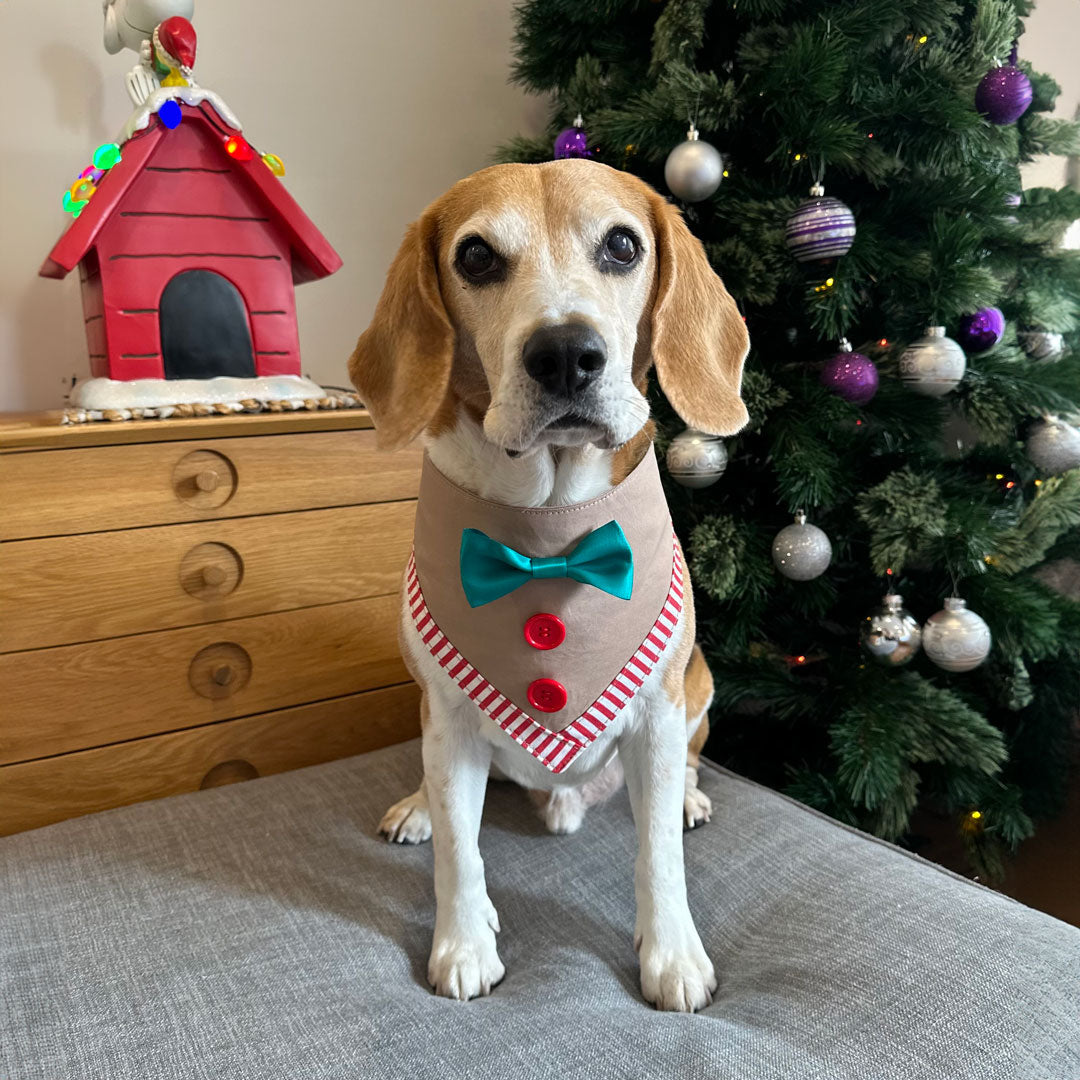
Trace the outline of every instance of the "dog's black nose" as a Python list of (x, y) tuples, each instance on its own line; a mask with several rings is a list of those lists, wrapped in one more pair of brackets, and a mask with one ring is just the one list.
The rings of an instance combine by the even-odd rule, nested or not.
[(524, 346), (523, 359), (525, 371), (547, 391), (555, 396), (569, 398), (596, 379), (606, 363), (606, 348), (603, 338), (593, 329), (583, 323), (570, 323), (540, 328), (534, 332)]

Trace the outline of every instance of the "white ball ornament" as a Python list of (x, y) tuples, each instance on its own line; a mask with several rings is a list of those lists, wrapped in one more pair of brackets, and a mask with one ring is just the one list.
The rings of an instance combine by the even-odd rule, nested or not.
[(776, 535), (772, 547), (772, 557), (776, 567), (782, 575), (792, 580), (801, 581), (811, 580), (821, 575), (830, 565), (832, 554), (831, 542), (823, 530), (806, 522), (806, 513), (800, 509), (795, 513), (795, 523), (784, 528)]
[(860, 641), (865, 651), (882, 666), (891, 667), (904, 666), (912, 660), (920, 649), (922, 630), (914, 616), (903, 607), (903, 596), (891, 593), (884, 596), (881, 606), (875, 609), (867, 616), (860, 633)]
[(1064, 338), (1062, 334), (1050, 331), (1036, 330), (1022, 330), (1017, 332), (1018, 343), (1029, 358), (1039, 363), (1051, 363), (1060, 359), (1064, 350)]
[(945, 334), (945, 328), (941, 326), (928, 327), (925, 335), (911, 343), (900, 356), (899, 363), (900, 378), (907, 387), (924, 396), (942, 397), (956, 387), (963, 378), (966, 368), (966, 357), (960, 345)]
[(687, 488), (698, 489), (709, 487), (720, 479), (727, 467), (728, 455), (722, 438), (689, 427), (676, 436), (669, 445), (665, 459), (668, 472), (676, 482)]
[(1025, 445), (1027, 455), (1033, 464), (1046, 475), (1056, 475), (1080, 467), (1080, 429), (1069, 424), (1054, 416), (1049, 416), (1034, 424), (1030, 430)]
[(967, 609), (965, 600), (956, 597), (948, 597), (944, 602), (944, 609), (929, 618), (923, 628), (922, 642), (925, 653), (934, 664), (946, 671), (960, 673), (972, 670), (983, 662), (990, 652), (992, 641), (989, 627), (979, 615)]
[(691, 124), (686, 140), (675, 147), (668, 155), (664, 169), (665, 181), (671, 193), (683, 201), (693, 203), (703, 201), (714, 193), (720, 185), (723, 175), (723, 159), (719, 152), (710, 144), (700, 139), (697, 129)]

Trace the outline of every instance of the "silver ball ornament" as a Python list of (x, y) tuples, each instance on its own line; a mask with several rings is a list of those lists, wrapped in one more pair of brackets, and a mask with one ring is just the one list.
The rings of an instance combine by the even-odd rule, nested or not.
[(772, 547), (772, 556), (775, 566), (783, 576), (796, 581), (811, 580), (821, 575), (830, 565), (832, 554), (831, 542), (823, 530), (806, 522), (806, 513), (800, 509), (795, 513), (795, 523), (784, 528), (775, 537)]
[(899, 374), (904, 384), (921, 395), (940, 398), (956, 387), (963, 378), (966, 368), (966, 358), (963, 350), (959, 344), (945, 335), (945, 328), (940, 326), (928, 327), (925, 335), (911, 343), (899, 357)]
[(1056, 475), (1080, 466), (1080, 430), (1056, 417), (1050, 416), (1035, 423), (1030, 430), (1025, 445), (1027, 456), (1045, 475)]
[(944, 603), (944, 609), (931, 616), (923, 627), (922, 643), (925, 653), (933, 663), (944, 670), (957, 673), (969, 671), (980, 665), (990, 653), (992, 640), (989, 628), (983, 619), (976, 613), (967, 609), (965, 600), (955, 597), (948, 597)]
[(1022, 330), (1017, 332), (1018, 343), (1029, 358), (1040, 363), (1049, 363), (1054, 362), (1061, 358), (1064, 350), (1064, 339), (1062, 334), (1050, 331), (1036, 330)]
[(865, 651), (882, 666), (899, 667), (908, 664), (919, 651), (922, 637), (921, 627), (912, 614), (903, 607), (903, 596), (891, 593), (883, 597), (882, 605), (870, 613), (860, 631), (860, 641)]
[(667, 157), (664, 173), (667, 186), (676, 197), (686, 202), (700, 202), (712, 195), (719, 188), (723, 175), (723, 159), (719, 152), (710, 144), (700, 139), (697, 129), (691, 124), (686, 140), (675, 147)]
[(666, 454), (666, 466), (673, 479), (684, 487), (699, 489), (709, 487), (720, 479), (727, 467), (728, 454), (722, 438), (689, 427), (671, 441)]

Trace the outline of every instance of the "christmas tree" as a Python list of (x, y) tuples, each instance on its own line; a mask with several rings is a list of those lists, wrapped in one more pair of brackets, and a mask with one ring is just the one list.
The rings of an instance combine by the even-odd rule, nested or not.
[[(550, 132), (501, 147), (499, 160), (531, 162), (579, 152), (638, 175), (676, 202), (747, 319), (752, 345), (743, 387), (751, 424), (726, 444), (728, 468), (716, 483), (723, 448), (687, 432), (655, 391), (659, 453), (671, 450), (665, 481), (678, 532), (686, 545), (698, 600), (698, 633), (716, 680), (710, 756), (852, 824), (893, 840), (910, 840), (916, 809), (952, 816), (966, 842), (973, 872), (999, 877), (1005, 858), (1062, 800), (1071, 753), (1071, 724), (1080, 699), (1080, 606), (1049, 586), (1047, 566), (1080, 554), (1080, 433), (1075, 426), (1079, 382), (1080, 258), (1059, 246), (1067, 225), (1080, 216), (1080, 195), (1070, 190), (1021, 190), (1019, 165), (1040, 154), (1077, 152), (1077, 127), (1047, 116), (1059, 89), (1052, 79), (1009, 59), (1032, 5), (1022, 0), (603, 0), (528, 0), (518, 8), (516, 79), (533, 91), (553, 94)], [(774, 541), (800, 510), (809, 522)]]

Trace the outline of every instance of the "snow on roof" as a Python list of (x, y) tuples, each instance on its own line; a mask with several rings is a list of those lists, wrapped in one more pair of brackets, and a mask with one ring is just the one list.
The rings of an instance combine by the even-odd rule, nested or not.
[(170, 131), (155, 115), (163, 102), (173, 97), (180, 104), (184, 123), (201, 124), (210, 136), (209, 141), (219, 146), (223, 159), (229, 162), (239, 182), (249, 184), (273, 214), (273, 222), (285, 233), (296, 256), (293, 269), (295, 282), (313, 280), (333, 274), (343, 264), (336, 251), (257, 154), (246, 162), (229, 156), (224, 146), (229, 135), (241, 132), (239, 121), (220, 98), (211, 91), (194, 86), (163, 88), (153, 94), (142, 108), (136, 111), (125, 126), (121, 160), (110, 170), (80, 215), (72, 221), (39, 270), (41, 276), (62, 279), (85, 257), (162, 140), (168, 138)]

